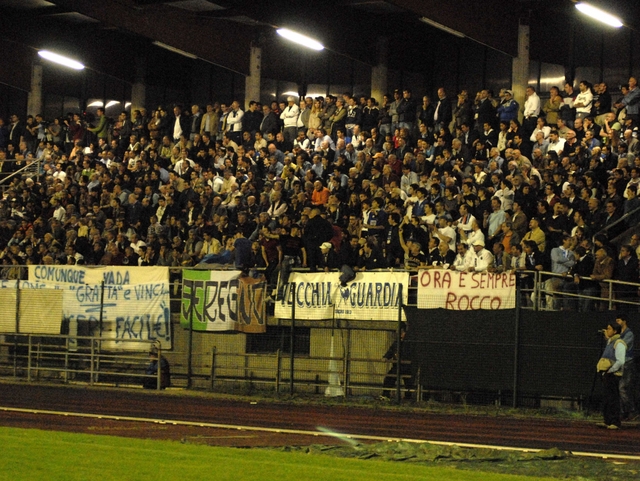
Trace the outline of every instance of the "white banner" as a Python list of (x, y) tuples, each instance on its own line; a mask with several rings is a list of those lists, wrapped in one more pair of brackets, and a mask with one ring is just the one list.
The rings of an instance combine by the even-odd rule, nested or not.
[(462, 272), (438, 269), (420, 270), (418, 274), (418, 308), (425, 309), (476, 310), (514, 309), (516, 297), (516, 279), (514, 273), (488, 273)]
[(169, 272), (167, 267), (147, 266), (143, 267), (137, 266), (107, 266), (101, 267), (63, 266), (37, 265), (29, 265), (29, 280), (33, 282), (45, 282), (49, 284), (58, 284), (62, 285), (77, 284), (99, 285), (104, 281), (105, 285), (123, 285), (169, 283)]
[(284, 299), (276, 303), (275, 316), (279, 318), (291, 319), (293, 302), (295, 298), (295, 318), (309, 320), (335, 319), (364, 320), (378, 320), (397, 321), (401, 298), (403, 306), (407, 303), (409, 279), (408, 272), (371, 272), (357, 273), (355, 280), (348, 283), (346, 287), (341, 287), (339, 279), (340, 272), (330, 272), (328, 273), (292, 273), (285, 291)]
[(128, 342), (122, 341), (159, 341), (163, 349), (171, 349), (170, 309), (168, 271), (167, 267), (126, 267), (112, 266), (92, 268), (86, 268), (78, 266), (29, 266), (29, 285), (23, 287), (64, 290), (63, 303), (63, 316), (69, 322), (70, 330), (74, 332), (77, 322), (89, 322), (96, 327), (99, 323), (102, 311), (102, 337), (108, 340), (101, 345), (106, 349), (123, 349), (138, 350), (148, 348), (148, 343)]

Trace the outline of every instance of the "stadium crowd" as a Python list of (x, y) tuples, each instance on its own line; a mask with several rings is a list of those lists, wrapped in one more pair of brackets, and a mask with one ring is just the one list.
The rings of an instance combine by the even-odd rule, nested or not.
[[(6, 187), (0, 205), (0, 243), (3, 279), (24, 278), (24, 264), (140, 265), (189, 266), (204, 263), (264, 268), (271, 283), (295, 266), (329, 271), (347, 265), (357, 271), (381, 268), (445, 268), (467, 271), (544, 270), (563, 275), (546, 280), (547, 290), (606, 296), (606, 278), (638, 283), (639, 236), (618, 250), (610, 241), (639, 220), (640, 144), (638, 133), (640, 90), (632, 77), (617, 100), (612, 99), (606, 84), (553, 87), (544, 102), (531, 86), (521, 107), (506, 88), (495, 98), (490, 90), (451, 96), (441, 87), (434, 98), (415, 99), (409, 89), (397, 90), (379, 100), (364, 96), (291, 97), (265, 106), (253, 100), (245, 112), (237, 101), (166, 109), (162, 106), (151, 112), (141, 109), (109, 119), (100, 107), (95, 115), (75, 113), (46, 122), (40, 114), (0, 119), (0, 176)], [(546, 299), (549, 309), (591, 309), (593, 303), (559, 295)], [(616, 290), (616, 299), (637, 300), (637, 288), (623, 285)], [(523, 275), (523, 285), (531, 287), (534, 278)]]

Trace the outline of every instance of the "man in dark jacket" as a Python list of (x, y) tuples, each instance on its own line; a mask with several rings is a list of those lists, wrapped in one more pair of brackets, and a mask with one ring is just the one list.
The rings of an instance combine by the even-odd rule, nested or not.
[[(632, 283), (637, 283), (639, 279), (638, 259), (633, 249), (628, 245), (623, 245), (620, 249), (620, 253), (614, 275), (615, 280)], [(622, 301), (638, 301), (637, 286), (622, 284), (615, 285), (616, 299)], [(617, 303), (616, 310), (630, 310), (635, 307), (629, 304)]]
[(329, 242), (333, 236), (333, 229), (331, 223), (320, 215), (320, 209), (315, 208), (311, 210), (308, 221), (304, 229), (303, 238), (307, 253), (307, 262), (311, 272), (316, 272), (319, 264), (321, 255), (320, 246), (325, 242)]
[(263, 105), (263, 117), (259, 129), (262, 133), (266, 139), (268, 133), (272, 133), (274, 134), (280, 130), (277, 116), (273, 113), (271, 109), (268, 105)]
[(412, 97), (411, 90), (407, 89), (404, 89), (403, 94), (403, 98), (400, 102), (397, 108), (399, 127), (408, 129), (410, 133), (411, 133), (415, 123), (417, 108), (416, 102)]
[(399, 346), (397, 338), (392, 344), (383, 357), (385, 359), (393, 362), (384, 379), (383, 384), (384, 389), (381, 400), (389, 400), (391, 397), (391, 388), (397, 385), (398, 363), (400, 360), (400, 377), (404, 384), (405, 390), (404, 399), (411, 399), (411, 392), (413, 385), (411, 367), (407, 357), (408, 351), (407, 346), (404, 341), (406, 334), (406, 323), (400, 323), (400, 341)]
[(439, 132), (440, 128), (444, 127), (448, 127), (452, 120), (452, 106), (451, 101), (446, 95), (445, 88), (440, 88), (438, 91), (438, 96), (439, 100), (436, 106), (434, 115), (435, 129), (436, 132)]

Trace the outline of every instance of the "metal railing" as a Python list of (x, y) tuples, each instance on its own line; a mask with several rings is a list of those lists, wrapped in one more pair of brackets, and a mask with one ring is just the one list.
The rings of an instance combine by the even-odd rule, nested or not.
[[(102, 349), (103, 339), (97, 337), (58, 335), (39, 335), (6, 333), (0, 345), (0, 375), (16, 378), (25, 378), (28, 382), (49, 381), (74, 382), (92, 385), (103, 384), (135, 386), (142, 385), (145, 380), (155, 380), (157, 389), (161, 389), (161, 370), (157, 369), (156, 375), (149, 375), (144, 372), (149, 364), (149, 350), (141, 351), (110, 351)], [(161, 349), (152, 342), (148, 342), (149, 347), (154, 346), (158, 349), (158, 357), (162, 356)]]
[[(630, 226), (626, 224), (629, 218), (640, 213), (640, 207), (639, 207), (627, 213), (622, 216), (617, 220), (601, 229), (596, 235), (601, 233), (606, 234), (613, 228), (618, 226), (620, 224), (624, 224), (625, 226), (624, 232), (630, 228), (637, 227), (634, 225)], [(624, 235), (623, 231), (620, 235)]]
[[(640, 298), (638, 294), (640, 284), (610, 279), (593, 279), (589, 277), (581, 277), (581, 280), (596, 284), (600, 295), (593, 295), (569, 292), (561, 287), (558, 289), (550, 287), (547, 281), (551, 279), (557, 279), (563, 282), (571, 282), (572, 278), (566, 274), (560, 274), (547, 271), (521, 271), (519, 275), (529, 275), (534, 277), (534, 284), (532, 289), (520, 289), (526, 296), (525, 300), (530, 301), (521, 305), (522, 309), (545, 310), (576, 310), (565, 306), (565, 302), (561, 308), (557, 308), (559, 300), (570, 299), (577, 300), (587, 300), (598, 304), (599, 310), (612, 310), (618, 306), (624, 306), (624, 308), (631, 308), (640, 309)], [(627, 286), (635, 288), (635, 300), (623, 299), (615, 296), (622, 286)], [(554, 301), (554, 305), (548, 305), (550, 301)]]
[[(35, 160), (30, 162), (29, 162), (24, 166), (17, 170), (18, 171), (13, 172), (5, 177), (0, 178), (0, 189), (3, 193), (7, 191), (10, 186), (10, 180), (19, 176), (22, 177), (36, 177), (39, 182), (40, 172), (41, 172), (42, 160)], [(14, 160), (5, 160), (5, 162), (17, 162)]]
[[(193, 351), (165, 350), (164, 355), (171, 362), (173, 386), (213, 390), (239, 387), (292, 393), (299, 391), (322, 394), (329, 384), (329, 377), (337, 374), (344, 396), (373, 395), (382, 391), (384, 378), (394, 374), (387, 372), (390, 365), (381, 355), (397, 334), (396, 323), (391, 321), (372, 326), (353, 321), (337, 329), (345, 340), (337, 356), (327, 355), (329, 351), (299, 353), (291, 346), (286, 350), (254, 353), (238, 345), (235, 334), (190, 332), (194, 336), (200, 336)], [(26, 379), (31, 382), (50, 380), (93, 384), (138, 385), (150, 377), (144, 373), (148, 358), (146, 350), (130, 351), (126, 350), (108, 351), (102, 348), (100, 337), (19, 334), (7, 332), (0, 336), (0, 375)], [(568, 299), (589, 300), (599, 303), (602, 310), (624, 307), (640, 309), (640, 301), (638, 297), (620, 299), (615, 297), (622, 287), (630, 287), (637, 292), (640, 284), (617, 281), (612, 279), (598, 280), (583, 278), (595, 282), (598, 287), (597, 295), (587, 295), (551, 288), (546, 284), (549, 279), (571, 280), (567, 276), (545, 271), (522, 271), (517, 274), (531, 276), (534, 285), (530, 288), (519, 288), (520, 297), (531, 302), (520, 304), (522, 309), (539, 310), (552, 310), (559, 307), (552, 302)], [(188, 331), (180, 328), (178, 316), (181, 293), (181, 274), (174, 279), (170, 288), (173, 316), (174, 346), (187, 346)], [(293, 332), (302, 327), (310, 327), (328, 338), (327, 331), (334, 328), (328, 321), (308, 321), (294, 326), (288, 321), (270, 317), (267, 326), (279, 326)], [(375, 343), (377, 351), (371, 350), (366, 356), (353, 347), (360, 344)], [(421, 382), (417, 378), (414, 389), (400, 388), (398, 393), (415, 392), (420, 399)], [(409, 294), (410, 304), (415, 305), (416, 283), (413, 275)], [(358, 341), (352, 341), (352, 333), (363, 330)], [(291, 350), (294, 350), (295, 369), (292, 369)], [(158, 370), (156, 386), (160, 387), (160, 368)]]

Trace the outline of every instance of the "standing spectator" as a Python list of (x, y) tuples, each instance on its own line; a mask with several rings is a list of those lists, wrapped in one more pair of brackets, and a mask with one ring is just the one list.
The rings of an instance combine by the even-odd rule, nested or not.
[(612, 279), (615, 265), (614, 261), (608, 254), (604, 247), (602, 247), (595, 251), (595, 260), (594, 269), (590, 277), (595, 281), (599, 281), (601, 290), (600, 295), (602, 301), (597, 303), (597, 309), (602, 311), (608, 308), (608, 300), (610, 296), (609, 283), (602, 281)]
[(304, 229), (303, 238), (307, 255), (307, 261), (311, 272), (315, 272), (320, 261), (320, 245), (325, 242), (329, 242), (333, 236), (333, 229), (331, 223), (322, 217), (318, 208), (313, 208), (309, 215), (309, 220)]
[(198, 135), (200, 130), (202, 118), (202, 114), (199, 105), (194, 104), (191, 108), (192, 115), (189, 121), (190, 122), (189, 135), (189, 140), (194, 141), (196, 135)]
[[(565, 276), (567, 275), (576, 262), (574, 253), (570, 249), (572, 240), (570, 236), (565, 234), (561, 238), (560, 246), (551, 249), (551, 272)], [(553, 310), (559, 310), (561, 306), (561, 299), (556, 293), (562, 290), (564, 278), (555, 276), (550, 278), (545, 282), (546, 300), (547, 308)]]
[(434, 129), (437, 133), (443, 128), (448, 129), (453, 117), (452, 104), (450, 99), (446, 96), (446, 92), (444, 88), (439, 88), (437, 93), (439, 101), (436, 105), (434, 115), (434, 121), (435, 125)]
[(240, 105), (237, 100), (232, 102), (231, 109), (226, 118), (226, 125), (228, 129), (228, 135), (229, 139), (239, 146), (242, 142), (242, 129), (243, 123), (244, 111), (240, 109)]
[(287, 106), (283, 110), (279, 118), (284, 122), (283, 134), (286, 141), (291, 143), (296, 139), (298, 130), (297, 125), (299, 113), (299, 108), (295, 102), (296, 98), (290, 95), (287, 99)]
[(619, 387), (621, 406), (621, 419), (632, 421), (638, 416), (637, 405), (640, 400), (638, 397), (639, 388), (637, 374), (635, 354), (634, 346), (635, 342), (634, 333), (628, 328), (627, 321), (627, 316), (619, 313), (616, 317), (616, 322), (621, 328), (620, 336), (626, 345), (625, 361), (622, 376), (619, 383)]
[[(633, 283), (638, 283), (639, 279), (639, 272), (638, 259), (634, 251), (630, 245), (623, 245), (620, 249), (619, 258), (615, 270), (614, 278), (618, 281)], [(637, 294), (638, 288), (637, 286), (622, 284), (615, 284), (615, 294), (616, 300), (624, 302), (616, 303), (616, 310), (628, 311), (634, 309), (638, 310), (636, 305), (623, 303), (625, 302), (637, 302), (638, 298)]]
[(579, 87), (580, 92), (577, 96), (574, 103), (574, 107), (576, 108), (576, 120), (578, 119), (582, 120), (588, 116), (590, 116), (593, 109), (593, 96), (592, 87), (590, 83), (584, 80), (580, 82)]
[(398, 118), (398, 124), (399, 128), (406, 128), (411, 133), (415, 125), (416, 114), (417, 112), (417, 106), (415, 101), (412, 97), (412, 93), (410, 89), (403, 89), (403, 97), (397, 108)]
[(604, 390), (603, 412), (604, 422), (604, 427), (611, 429), (619, 429), (621, 425), (620, 398), (619, 385), (625, 363), (626, 351), (626, 343), (620, 338), (621, 326), (616, 322), (612, 320), (604, 331), (604, 335), (607, 341), (606, 346), (600, 359), (597, 366), (597, 371), (601, 374)]
[(626, 117), (631, 119), (637, 124), (640, 120), (639, 111), (640, 113), (640, 90), (637, 86), (637, 81), (635, 77), (630, 77), (628, 85), (629, 89), (622, 99), (613, 106), (619, 109), (626, 108)]
[(189, 136), (189, 124), (188, 120), (186, 116), (182, 114), (182, 109), (180, 106), (176, 105), (173, 110), (174, 116), (173, 122), (171, 123), (169, 131), (170, 131), (170, 137), (173, 138), (174, 143), (179, 143), (181, 135)]
[[(404, 341), (407, 329), (406, 323), (400, 323), (400, 344), (396, 339), (389, 348), (382, 359), (392, 362), (391, 366), (386, 375), (383, 382), (384, 389), (380, 400), (389, 400), (391, 396), (391, 390), (394, 386), (399, 385), (401, 381), (404, 383), (405, 390), (404, 399), (411, 399), (412, 395), (411, 391), (413, 388), (412, 371), (410, 363), (405, 358), (407, 354)], [(398, 362), (400, 362), (399, 371), (400, 369), (400, 377), (398, 380)]]
[(212, 142), (216, 142), (215, 141), (218, 135), (219, 117), (219, 109), (214, 108), (214, 104), (213, 106), (210, 102), (206, 107), (206, 113), (202, 117), (200, 128), (200, 133), (209, 135)]
[(260, 126), (262, 122), (263, 118), (263, 114), (260, 109), (259, 103), (253, 100), (249, 102), (249, 107), (244, 116), (243, 121), (243, 130), (250, 133), (251, 139), (251, 143), (255, 142), (254, 141), (256, 132), (260, 131)]
[(540, 113), (541, 105), (540, 99), (536, 92), (534, 87), (528, 86), (526, 90), (526, 100), (524, 105), (523, 124), (524, 138), (529, 138), (535, 129), (538, 119)]
[(574, 251), (576, 258), (576, 262), (571, 269), (563, 286), (563, 291), (572, 294), (586, 296), (578, 299), (572, 296), (564, 297), (563, 310), (577, 310), (581, 312), (589, 312), (593, 304), (593, 300), (586, 297), (595, 297), (599, 291), (597, 283), (586, 278), (590, 277), (593, 271), (594, 265), (594, 259), (591, 253), (587, 253), (586, 249), (582, 246), (577, 246)]
[(561, 98), (559, 88), (554, 86), (550, 90), (550, 97), (544, 105), (543, 110), (546, 115), (546, 120), (548, 125), (553, 128), (557, 125), (557, 121), (560, 109), (563, 103), (562, 96)]
[(503, 90), (503, 99), (497, 110), (498, 117), (500, 121), (509, 122), (513, 120), (517, 120), (519, 109), (519, 105), (517, 101), (513, 97), (513, 92), (510, 90)]
[(10, 124), (8, 128), (8, 140), (7, 145), (11, 145), (17, 149), (19, 145), (24, 139), (24, 126), (17, 115), (13, 114), (10, 118)]

